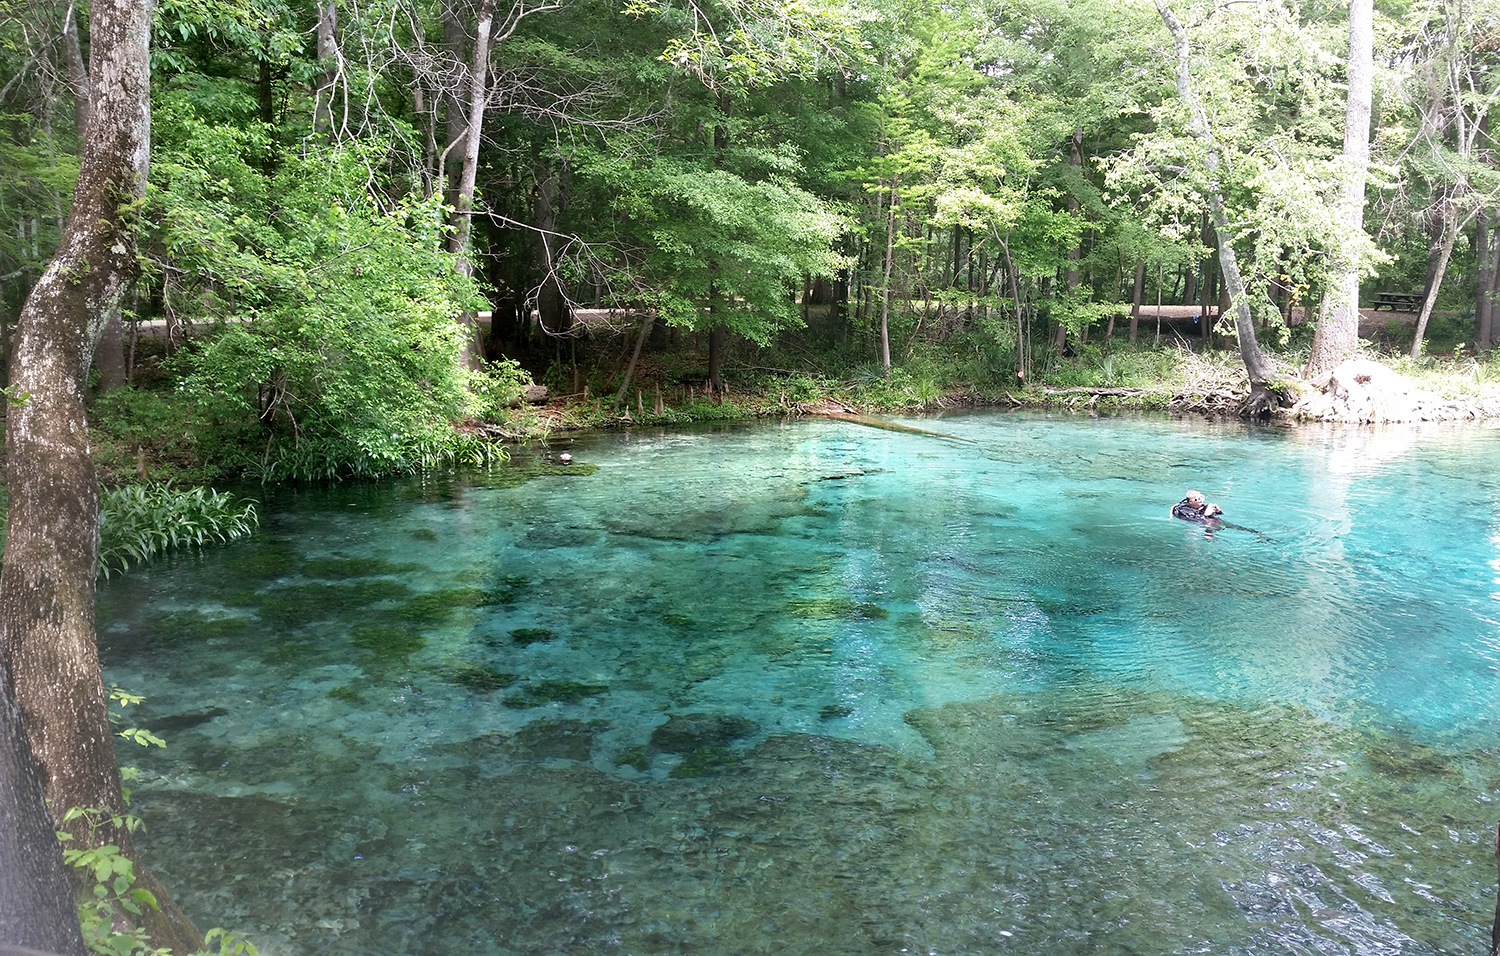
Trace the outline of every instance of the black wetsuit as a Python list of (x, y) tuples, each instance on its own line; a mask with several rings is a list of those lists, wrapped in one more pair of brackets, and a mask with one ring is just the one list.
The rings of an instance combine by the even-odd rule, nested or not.
[(1214, 515), (1209, 515), (1206, 510), (1209, 506), (1206, 502), (1200, 509), (1191, 505), (1188, 499), (1184, 499), (1172, 507), (1171, 512), (1172, 517), (1198, 523), (1206, 524), (1216, 519), (1218, 512)]

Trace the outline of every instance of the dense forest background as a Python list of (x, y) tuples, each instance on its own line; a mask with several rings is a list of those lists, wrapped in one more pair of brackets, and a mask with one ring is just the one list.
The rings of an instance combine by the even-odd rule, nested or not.
[[(1350, 7), (1318, 1), (1159, 5), (1104, 0), (769, 2), (762, 0), (357, 0), (165, 0), (153, 21), (151, 185), (133, 220), (142, 279), (96, 351), (95, 407), (106, 467), (175, 459), (186, 474), (306, 475), (383, 471), (447, 455), (479, 455), (452, 422), (507, 422), (527, 378), (562, 393), (664, 414), (664, 399), (724, 393), (727, 368), (791, 404), (825, 376), (925, 400), (960, 380), (982, 390), (1064, 380), (1081, 361), (1104, 383), (1162, 371), (1163, 344), (1234, 347), (1220, 238), (1233, 250), (1261, 343), (1298, 363), (1342, 270), (1356, 269), (1367, 307), (1382, 291), (1436, 297), (1425, 337), (1438, 348), (1486, 357), (1500, 248), (1496, 225), (1500, 179), (1488, 115), (1500, 91), (1500, 5), (1491, 0), (1382, 1), (1374, 10), (1373, 105), (1362, 230), (1343, 214)], [(90, 86), (87, 8), (48, 0), (0, 6), (0, 347), (56, 245), (70, 204)], [(1160, 321), (1157, 304), (1184, 305), (1220, 321)], [(1181, 22), (1188, 59), (1180, 62), (1167, 14)], [(1176, 70), (1190, 67), (1195, 105), (1184, 101)]]

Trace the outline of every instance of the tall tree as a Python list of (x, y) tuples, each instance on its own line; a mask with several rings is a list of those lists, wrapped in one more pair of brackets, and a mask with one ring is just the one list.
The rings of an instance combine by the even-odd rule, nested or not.
[(1363, 225), (1366, 181), (1370, 154), (1369, 136), (1373, 98), (1373, 0), (1351, 0), (1349, 14), (1349, 48), (1343, 156), (1343, 197), (1339, 213), (1346, 233), (1331, 272), (1327, 300), (1316, 330), (1306, 371), (1314, 375), (1330, 371), (1356, 350), (1358, 344), (1360, 264), (1358, 250), (1364, 235)]
[[(6, 439), (9, 510), (3, 567), (0, 571), (0, 642), (55, 820), (78, 807), (125, 812), (94, 631), (94, 605), (99, 525), (99, 497), (83, 402), (89, 362), (103, 326), (117, 313), (134, 280), (136, 268), (132, 221), (145, 189), (150, 143), (149, 37), (154, 4), (147, 0), (93, 0), (90, 19), (90, 73), (92, 84), (87, 139), (71, 211), (57, 252), (33, 289), (20, 316), (11, 385), (26, 400), (8, 413)], [(195, 930), (167, 900), (163, 916), (146, 920), (156, 943), (188, 951), (202, 944)], [(133, 855), (129, 833), (106, 823), (93, 833), (99, 844), (110, 843)]]
[[(1425, 80), (1425, 89), (1419, 89), (1421, 120), (1416, 146), (1409, 154), (1417, 178), (1429, 183), (1433, 216), (1438, 223), (1426, 292), (1420, 311), (1410, 355), (1420, 356), (1427, 323), (1433, 311), (1457, 237), (1482, 210), (1493, 206), (1500, 193), (1500, 172), (1493, 164), (1493, 141), (1488, 132), (1489, 113), (1500, 98), (1500, 65), (1492, 49), (1500, 18), (1494, 11), (1449, 1), (1424, 15), (1418, 25), (1418, 42), (1428, 55), (1419, 73)], [(1480, 276), (1484, 276), (1493, 253), (1476, 246)], [(1476, 301), (1477, 332), (1482, 340), (1487, 316), (1482, 303)]]
[(1165, 0), (1156, 0), (1157, 11), (1174, 39), (1175, 71), (1178, 95), (1188, 110), (1189, 133), (1202, 149), (1203, 162), (1208, 178), (1207, 202), (1217, 238), (1221, 269), (1235, 313), (1235, 323), (1241, 356), (1247, 370), (1250, 386), (1247, 408), (1252, 415), (1268, 412), (1276, 402), (1268, 387), (1270, 367), (1258, 345), (1250, 306), (1232, 239), (1234, 231), (1226, 212), (1220, 175), (1224, 164), (1221, 150), (1205, 112), (1195, 93), (1191, 71), (1191, 53), (1187, 32)]

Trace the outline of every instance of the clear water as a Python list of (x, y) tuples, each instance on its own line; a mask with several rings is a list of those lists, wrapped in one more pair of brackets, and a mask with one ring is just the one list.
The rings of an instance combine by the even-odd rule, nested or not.
[[(972, 444), (818, 420), (731, 430), (601, 436), (569, 448), (598, 471), (520, 479), (517, 469), (269, 496), (257, 539), (172, 559), (105, 583), (99, 601), (107, 679), (149, 698), (134, 718), (170, 740), (164, 752), (122, 743), (122, 759), (140, 767), (146, 855), (198, 922), (243, 930), (269, 954), (526, 954), (1453, 953), (1482, 951), (1496, 898), (1491, 829), (1500, 816), (1500, 433), (1488, 430), (1283, 432), (1190, 422), (977, 415), (910, 423), (972, 439)], [(1191, 485), (1245, 527), (1210, 537), (1166, 513)]]

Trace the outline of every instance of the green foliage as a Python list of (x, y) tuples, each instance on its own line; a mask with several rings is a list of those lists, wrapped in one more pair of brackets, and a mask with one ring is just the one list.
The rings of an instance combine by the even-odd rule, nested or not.
[(518, 396), (524, 376), (512, 362), (470, 372), (459, 361), (467, 332), (456, 319), (465, 310), (482, 306), (475, 285), (456, 272), (454, 259), (442, 249), (443, 211), (438, 201), (407, 196), (393, 202), (370, 191), (370, 178), (388, 143), (354, 143), (285, 159), (271, 178), (251, 164), (265, 142), (254, 132), (206, 124), (181, 109), (169, 117), (171, 143), (154, 167), (154, 242), (163, 257), (161, 268), (193, 277), (180, 294), (184, 317), (217, 329), (178, 355), (177, 363), (195, 432), (230, 438), (236, 467), (268, 481), (413, 471), (443, 461), (484, 461), (493, 455), (455, 435), (453, 422), (475, 415), (493, 415)]
[(689, 329), (710, 328), (722, 322), (737, 334), (765, 344), (779, 328), (802, 323), (790, 293), (806, 275), (832, 274), (844, 263), (832, 245), (847, 222), (834, 206), (799, 187), (780, 170), (739, 173), (666, 157), (642, 158), (631, 163), (597, 154), (580, 163), (580, 178), (608, 197), (624, 241), (634, 246), (631, 294), (655, 307), (667, 322)]
[(144, 484), (105, 490), (101, 495), (101, 535), (98, 566), (103, 574), (126, 570), (133, 563), (140, 563), (171, 549), (191, 545), (201, 546), (210, 541), (225, 542), (251, 534), (260, 522), (254, 501), (242, 501), (229, 494), (202, 487), (179, 491), (163, 484)]

